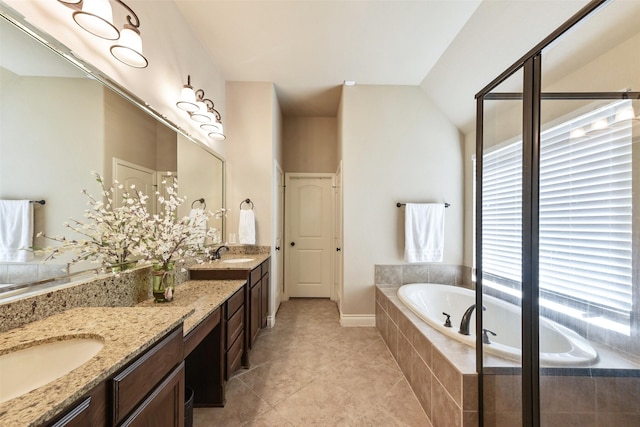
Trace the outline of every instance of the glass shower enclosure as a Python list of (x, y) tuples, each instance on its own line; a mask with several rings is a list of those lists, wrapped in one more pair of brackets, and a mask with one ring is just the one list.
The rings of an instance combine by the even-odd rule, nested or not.
[(592, 1), (588, 5), (478, 94), (475, 166), (476, 261), (476, 314), (477, 364), (480, 392), (480, 426), (640, 426), (640, 333), (639, 329), (640, 311), (640, 144), (640, 60), (640, 1)]

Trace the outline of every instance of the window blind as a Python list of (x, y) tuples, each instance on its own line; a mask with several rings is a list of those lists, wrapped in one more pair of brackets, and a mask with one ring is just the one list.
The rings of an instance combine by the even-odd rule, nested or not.
[[(628, 323), (632, 304), (632, 153), (631, 148), (632, 136), (631, 121), (612, 124), (617, 111), (631, 106), (631, 101), (618, 101), (541, 132), (540, 163), (540, 266), (539, 273), (541, 297), (576, 308), (576, 304), (585, 313), (597, 312), (607, 318)], [(519, 289), (521, 282), (521, 267), (522, 141), (518, 141), (484, 152), (483, 160), (483, 273), (501, 283)], [(604, 129), (588, 132), (580, 138), (571, 138), (571, 132), (578, 128), (587, 129), (598, 119), (606, 119), (610, 125)]]

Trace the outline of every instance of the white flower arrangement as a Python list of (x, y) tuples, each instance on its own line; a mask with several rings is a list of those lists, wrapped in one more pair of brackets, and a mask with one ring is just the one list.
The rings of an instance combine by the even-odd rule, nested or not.
[[(72, 219), (70, 223), (65, 223), (66, 227), (85, 238), (71, 239), (39, 233), (43, 237), (62, 243), (58, 246), (44, 248), (38, 252), (48, 253), (47, 260), (66, 252), (76, 252), (71, 263), (87, 260), (104, 265), (120, 265), (138, 261), (158, 264), (160, 269), (168, 269), (170, 263), (179, 262), (188, 257), (193, 257), (198, 262), (202, 262), (201, 256), (207, 256), (210, 249), (205, 243), (220, 243), (220, 230), (207, 227), (207, 222), (210, 217), (220, 218), (226, 214), (226, 210), (222, 209), (214, 213), (201, 210), (193, 210), (192, 215), (178, 218), (176, 212), (185, 199), (178, 196), (178, 183), (174, 180), (171, 186), (164, 182), (167, 198), (163, 197), (156, 191), (160, 208), (158, 214), (150, 215), (147, 206), (148, 197), (132, 186), (128, 189), (116, 181), (110, 187), (106, 187), (100, 174), (92, 172), (102, 187), (102, 200), (96, 199), (85, 190), (81, 191), (88, 197), (89, 208), (84, 213), (85, 221)], [(114, 199), (121, 191), (121, 205), (115, 208)]]
[(159, 213), (150, 216), (145, 223), (144, 235), (141, 239), (138, 251), (147, 261), (160, 264), (165, 268), (171, 262), (180, 262), (189, 257), (194, 258), (198, 262), (202, 262), (202, 256), (208, 255), (210, 248), (206, 243), (218, 244), (221, 240), (220, 231), (215, 228), (207, 228), (207, 223), (210, 217), (220, 218), (226, 214), (226, 209), (221, 209), (214, 213), (199, 209), (192, 210), (191, 215), (178, 218), (177, 214), (178, 208), (186, 200), (178, 195), (178, 183), (174, 180), (169, 186), (166, 181), (162, 183), (166, 192), (166, 197), (161, 196), (159, 192), (155, 192), (158, 197)]
[[(62, 244), (54, 247), (47, 247), (37, 251), (48, 255), (45, 260), (53, 258), (63, 253), (72, 252), (76, 253), (70, 262), (75, 263), (86, 260), (103, 265), (107, 264), (115, 266), (130, 262), (133, 257), (139, 255), (136, 250), (141, 238), (140, 233), (144, 228), (149, 219), (149, 214), (146, 208), (147, 197), (133, 187), (129, 191), (116, 181), (110, 187), (105, 187), (102, 176), (96, 172), (91, 172), (102, 187), (101, 199), (94, 198), (86, 189), (81, 192), (87, 196), (89, 208), (84, 212), (85, 221), (76, 220), (72, 218), (65, 226), (81, 237), (75, 238), (67, 238), (63, 236), (50, 236), (40, 232), (38, 235)], [(118, 189), (121, 193), (121, 206), (115, 207), (114, 202)]]

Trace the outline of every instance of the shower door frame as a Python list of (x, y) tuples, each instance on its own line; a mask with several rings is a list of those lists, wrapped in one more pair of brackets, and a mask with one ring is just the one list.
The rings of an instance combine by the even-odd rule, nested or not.
[[(522, 427), (540, 427), (540, 417), (539, 311), (539, 210), (540, 122), (541, 100), (552, 100), (640, 99), (640, 92), (574, 92), (542, 93), (542, 53), (544, 49), (563, 35), (579, 22), (613, 0), (593, 0), (479, 92), (476, 96), (476, 212), (476, 305), (481, 307), (483, 302), (482, 270), (482, 196), (484, 109), (484, 100), (523, 100), (522, 135), (523, 150), (522, 227), (522, 367), (521, 373), (522, 385)], [(484, 426), (483, 378), (484, 372), (482, 333), (483, 326), (482, 310), (476, 310), (476, 365), (478, 374), (479, 426)], [(491, 93), (502, 83), (522, 68), (523, 72), (523, 93)]]

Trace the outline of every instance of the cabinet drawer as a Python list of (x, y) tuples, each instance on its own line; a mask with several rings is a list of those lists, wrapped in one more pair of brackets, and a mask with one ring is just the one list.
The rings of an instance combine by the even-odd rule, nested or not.
[(270, 260), (268, 259), (262, 263), (261, 266), (261, 275), (264, 276), (270, 273)]
[(236, 293), (227, 300), (226, 305), (227, 310), (226, 311), (226, 320), (230, 319), (235, 313), (238, 309), (238, 308), (244, 304), (244, 287), (239, 289)]
[(226, 349), (230, 349), (232, 345), (237, 338), (242, 332), (244, 327), (244, 305), (241, 308), (237, 310), (235, 314), (228, 320), (227, 325), (227, 338)]
[(182, 363), (159, 385), (121, 425), (120, 427), (142, 427), (146, 426), (161, 427), (180, 427), (184, 425), (184, 363)]
[(228, 380), (234, 372), (240, 368), (241, 364), (241, 357), (243, 353), (244, 347), (244, 333), (242, 332), (230, 349), (227, 351), (226, 364), (226, 373), (227, 371), (226, 379)]
[(258, 267), (251, 271), (250, 274), (250, 287), (252, 287), (256, 285), (260, 280), (262, 276), (261, 268), (259, 265)]
[(183, 337), (182, 326), (172, 332), (112, 379), (113, 424), (118, 424), (146, 395), (176, 366), (183, 360)]

